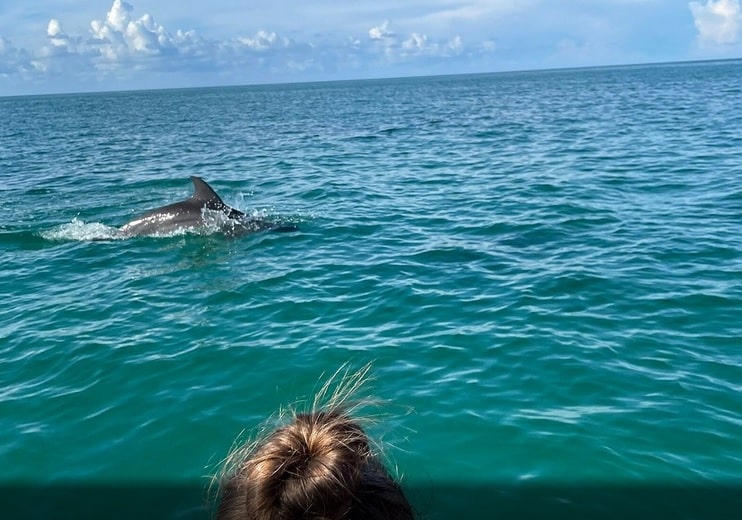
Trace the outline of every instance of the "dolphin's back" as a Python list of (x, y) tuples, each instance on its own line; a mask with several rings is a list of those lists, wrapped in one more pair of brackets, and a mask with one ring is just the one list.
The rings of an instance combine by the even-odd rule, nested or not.
[(150, 235), (175, 231), (182, 229), (198, 228), (205, 225), (204, 216), (204, 209), (219, 212), (228, 218), (228, 222), (224, 224), (225, 233), (235, 236), (262, 230), (291, 231), (297, 230), (295, 226), (278, 225), (258, 218), (248, 218), (244, 213), (225, 204), (219, 196), (207, 183), (197, 176), (190, 177), (194, 187), (194, 192), (190, 198), (151, 210), (122, 226), (119, 230), (120, 235), (125, 236)]
[(190, 198), (148, 211), (126, 224), (120, 229), (120, 233), (126, 236), (143, 235), (158, 233), (167, 233), (181, 228), (198, 227), (203, 225), (203, 208), (224, 212), (228, 218), (238, 218), (244, 214), (226, 205), (214, 190), (204, 181), (200, 177), (192, 176), (190, 178), (194, 186), (194, 193)]

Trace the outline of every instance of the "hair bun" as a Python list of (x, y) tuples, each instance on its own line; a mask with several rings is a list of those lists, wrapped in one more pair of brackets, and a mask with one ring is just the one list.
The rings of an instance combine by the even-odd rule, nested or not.
[(255, 505), (263, 511), (274, 510), (276, 518), (341, 518), (352, 508), (370, 452), (368, 440), (364, 431), (345, 414), (336, 412), (317, 412), (297, 415), (294, 422), (274, 432), (255, 453), (251, 464), (245, 468), (249, 473), (242, 476), (247, 484), (246, 503)]

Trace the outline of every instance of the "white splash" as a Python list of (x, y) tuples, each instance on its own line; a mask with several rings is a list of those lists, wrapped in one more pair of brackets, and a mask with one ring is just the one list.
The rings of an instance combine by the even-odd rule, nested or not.
[(66, 241), (112, 240), (122, 238), (119, 234), (117, 228), (96, 222), (92, 223), (87, 223), (77, 218), (75, 218), (70, 222), (40, 233), (42, 237), (49, 240)]

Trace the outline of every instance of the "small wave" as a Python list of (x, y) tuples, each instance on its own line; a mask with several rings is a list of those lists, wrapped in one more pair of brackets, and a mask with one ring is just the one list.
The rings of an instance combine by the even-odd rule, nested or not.
[(70, 223), (63, 224), (49, 230), (39, 233), (44, 239), (58, 241), (79, 241), (102, 240), (111, 240), (123, 238), (118, 233), (117, 228), (100, 223), (87, 223), (75, 217)]

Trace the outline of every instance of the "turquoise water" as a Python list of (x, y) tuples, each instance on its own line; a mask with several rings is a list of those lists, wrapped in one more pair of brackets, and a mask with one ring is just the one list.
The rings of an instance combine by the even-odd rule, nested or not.
[[(489, 517), (508, 501), (506, 489), (555, 489), (553, 495), (589, 489), (717, 489), (742, 482), (742, 62), (741, 61), (314, 84), (5, 98), (0, 99), (0, 298), (0, 486), (53, 490), (178, 488), (178, 498), (162, 517), (208, 518), (200, 507), (208, 480), (243, 429), (250, 431), (281, 406), (309, 399), (322, 380), (342, 365), (374, 364), (367, 394), (386, 401), (370, 429), (401, 476), (422, 518), (448, 518), (467, 506)], [(203, 176), (229, 204), (252, 214), (297, 223), (298, 233), (258, 233), (237, 240), (209, 233), (97, 241), (142, 211), (190, 196), (189, 174)]]

